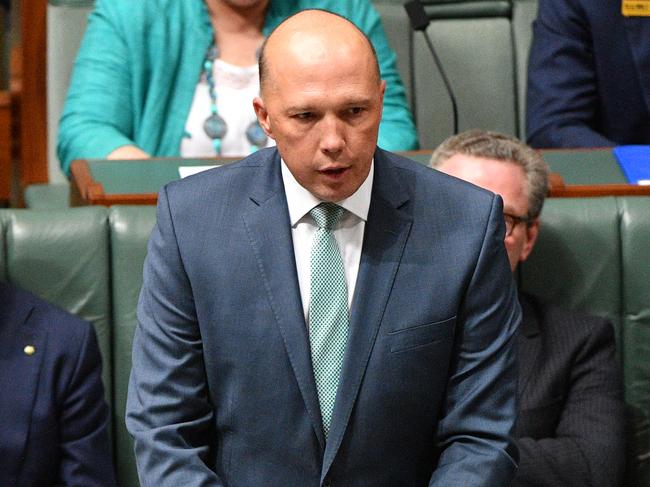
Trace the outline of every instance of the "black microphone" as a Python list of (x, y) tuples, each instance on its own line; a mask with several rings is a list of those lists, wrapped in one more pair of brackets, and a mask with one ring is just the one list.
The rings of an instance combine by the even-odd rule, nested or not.
[(453, 119), (453, 135), (458, 134), (458, 112), (456, 99), (452, 88), (430, 38), (426, 31), (430, 22), (422, 4), (419, 0), (412, 0), (405, 3), (404, 7), (409, 17), (411, 25), (414, 31), (421, 31), (425, 39), (442, 79), (452, 105)]

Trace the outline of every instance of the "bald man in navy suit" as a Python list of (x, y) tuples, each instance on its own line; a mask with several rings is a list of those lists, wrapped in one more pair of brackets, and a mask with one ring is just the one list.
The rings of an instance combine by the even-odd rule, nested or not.
[[(140, 479), (144, 485), (169, 486), (431, 487), (508, 485), (516, 470), (517, 452), (513, 438), (516, 392), (515, 337), (521, 314), (503, 243), (502, 205), (500, 197), (381, 149), (376, 145), (385, 87), (369, 40), (349, 21), (324, 11), (306, 10), (288, 19), (269, 36), (260, 57), (261, 96), (253, 102), (261, 127), (278, 143), (241, 161), (170, 184), (160, 192), (156, 226), (150, 238), (139, 305), (127, 409), (127, 425), (134, 438)], [(319, 261), (320, 236), (328, 234), (328, 266), (310, 265)], [(340, 218), (321, 225), (319, 209), (336, 211)], [(344, 292), (320, 293), (325, 280)]]

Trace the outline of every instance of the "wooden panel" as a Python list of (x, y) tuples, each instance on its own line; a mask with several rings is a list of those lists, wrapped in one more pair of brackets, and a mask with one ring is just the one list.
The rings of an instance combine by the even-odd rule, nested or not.
[(21, 184), (23, 188), (31, 183), (48, 183), (47, 154), (47, 119), (46, 112), (47, 108), (46, 91), (46, 12), (47, 4), (46, 0), (21, 0), (21, 67), (22, 71), (20, 105), (19, 151), (21, 170)]
[(12, 148), (11, 125), (12, 120), (11, 113), (11, 96), (9, 92), (5, 91), (0, 91), (0, 204), (5, 204), (9, 202), (11, 191), (11, 182), (13, 162), (12, 157)]

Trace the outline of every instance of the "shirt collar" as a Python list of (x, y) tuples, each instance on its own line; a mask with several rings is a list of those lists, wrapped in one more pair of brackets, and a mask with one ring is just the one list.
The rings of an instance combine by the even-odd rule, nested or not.
[[(313, 208), (323, 201), (312, 194), (297, 181), (287, 166), (283, 159), (281, 159), (281, 167), (282, 175), (288, 207), (291, 224), (292, 228)], [(372, 187), (374, 176), (374, 159), (372, 160), (368, 175), (365, 180), (357, 190), (351, 196), (335, 203), (366, 222), (368, 214), (371, 197)]]

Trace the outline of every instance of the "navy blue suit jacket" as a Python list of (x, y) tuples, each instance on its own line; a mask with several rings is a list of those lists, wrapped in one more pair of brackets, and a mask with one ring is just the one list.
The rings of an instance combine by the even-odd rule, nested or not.
[(413, 486), (506, 486), (514, 473), (517, 454), (513, 436), (516, 402), (515, 343), (520, 310), (503, 243), (502, 203), (499, 197), (454, 178), (378, 149), (374, 159), (374, 180), (351, 316), (346, 354), (327, 443), (324, 438), (296, 270), (290, 223), (277, 149), (263, 150), (239, 162), (170, 184), (159, 195), (157, 222), (149, 243), (133, 348), (133, 363), (127, 407), (127, 426), (134, 437), (139, 474), (143, 485), (168, 486)]
[[(101, 357), (93, 329), (91, 325), (27, 293), (0, 282), (0, 486), (50, 486), (59, 485), (85, 487), (114, 486), (115, 482), (108, 433), (108, 409), (104, 399), (101, 377)], [(24, 353), (27, 346), (33, 346), (33, 354)]]
[(529, 59), (527, 89), (527, 141), (535, 147), (601, 147), (628, 144), (650, 144), (650, 17), (622, 17), (621, 2), (610, 0), (539, 0), (538, 16), (533, 27), (533, 39)]

